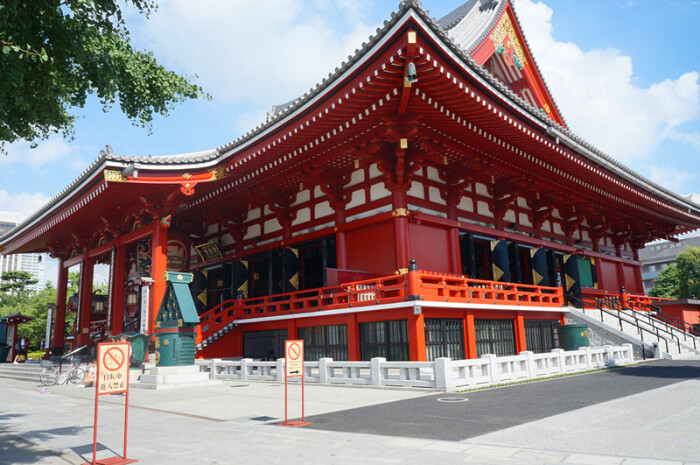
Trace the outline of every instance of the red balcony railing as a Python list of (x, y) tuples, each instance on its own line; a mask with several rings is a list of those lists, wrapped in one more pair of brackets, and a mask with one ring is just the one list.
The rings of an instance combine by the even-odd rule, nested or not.
[(507, 305), (529, 305), (553, 307), (560, 307), (564, 305), (562, 288), (498, 282), (473, 279), (458, 275), (451, 275), (420, 270), (401, 275), (395, 275), (360, 281), (334, 286), (246, 299), (233, 299), (225, 301), (200, 316), (196, 342), (200, 342), (218, 332), (233, 321), (327, 310), (403, 302), (410, 299), (439, 302), (450, 302)]

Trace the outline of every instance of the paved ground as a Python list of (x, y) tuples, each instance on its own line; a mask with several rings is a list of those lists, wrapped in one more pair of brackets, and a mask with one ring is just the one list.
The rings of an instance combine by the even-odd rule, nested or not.
[[(634, 368), (490, 390), (458, 394), (428, 395), (424, 392), (306, 385), (307, 419), (316, 423), (310, 428), (285, 428), (273, 425), (284, 415), (283, 384), (230, 382), (203, 388), (160, 392), (132, 390), (129, 417), (129, 455), (144, 464), (308, 464), (348, 464), (377, 463), (428, 464), (479, 463), (492, 464), (633, 464), (700, 463), (700, 359), (691, 361), (654, 362)], [(91, 458), (93, 426), (94, 390), (67, 386), (53, 387), (43, 395), (38, 384), (0, 379), (0, 464), (79, 464)], [(98, 458), (120, 454), (122, 437), (123, 396), (101, 397), (98, 433)], [(290, 415), (298, 415), (299, 386), (289, 386), (294, 399), (290, 405)], [(347, 431), (330, 431), (340, 424), (351, 423), (350, 418), (358, 423)], [(436, 399), (468, 397), (466, 402), (440, 402)]]
[(606, 371), (580, 376), (559, 378), (542, 382), (514, 385), (504, 389), (493, 389), (473, 391), (460, 394), (442, 394), (354, 409), (348, 411), (311, 417), (312, 428), (339, 431), (397, 435), (405, 437), (459, 441), (612, 400), (655, 389), (685, 380), (700, 377), (700, 359), (678, 363), (656, 361), (633, 367)]

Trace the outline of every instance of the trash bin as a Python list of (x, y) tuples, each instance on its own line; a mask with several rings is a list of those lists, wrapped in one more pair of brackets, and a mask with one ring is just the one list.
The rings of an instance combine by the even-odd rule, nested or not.
[(563, 325), (559, 326), (559, 343), (561, 348), (565, 350), (577, 350), (581, 347), (589, 347), (589, 329), (587, 324), (575, 324), (573, 325)]

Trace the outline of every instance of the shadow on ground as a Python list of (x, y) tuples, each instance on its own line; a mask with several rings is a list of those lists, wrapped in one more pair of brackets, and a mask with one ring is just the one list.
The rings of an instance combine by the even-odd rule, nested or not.
[(492, 389), (440, 394), (320, 415), (305, 418), (313, 424), (309, 428), (316, 429), (418, 438), (459, 441), (563, 413), (699, 377), (700, 373), (700, 361), (682, 361), (657, 360), (636, 366), (598, 372), (580, 376), (561, 377), (541, 382), (533, 382)]

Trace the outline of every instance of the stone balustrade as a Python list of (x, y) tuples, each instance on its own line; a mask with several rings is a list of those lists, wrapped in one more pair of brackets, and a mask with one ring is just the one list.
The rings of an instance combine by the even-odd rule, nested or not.
[[(325, 358), (312, 362), (304, 362), (304, 382), (326, 385), (361, 385), (377, 387), (388, 387), (429, 388), (447, 391), (480, 387), (579, 372), (598, 368), (627, 365), (634, 362), (632, 344), (620, 346), (586, 347), (573, 351), (555, 349), (549, 353), (536, 354), (529, 351), (522, 352), (518, 355), (501, 357), (489, 354), (476, 359), (462, 360), (453, 360), (449, 358), (439, 358), (432, 362), (404, 362), (388, 361), (383, 358), (374, 358), (370, 361), (350, 362)], [(284, 358), (273, 361), (256, 361), (252, 359), (231, 360), (211, 359), (195, 361), (201, 371), (208, 372), (211, 379), (232, 379), (244, 381), (267, 381), (284, 382)], [(299, 382), (298, 377), (288, 381)]]

